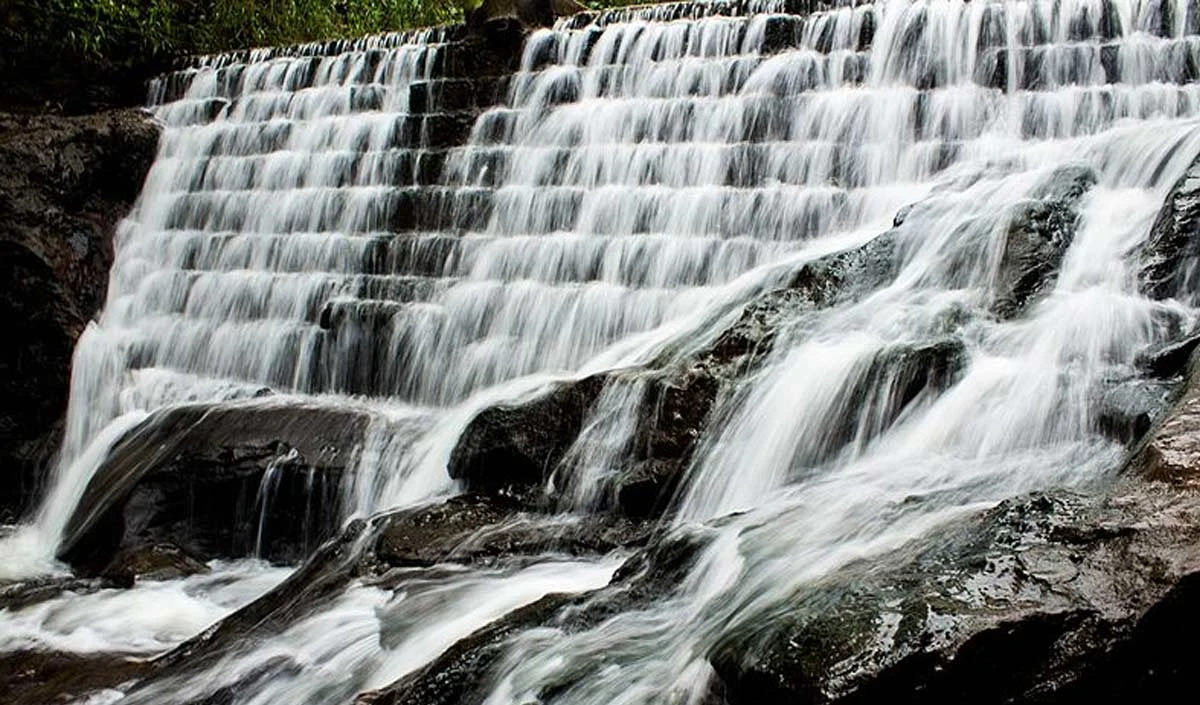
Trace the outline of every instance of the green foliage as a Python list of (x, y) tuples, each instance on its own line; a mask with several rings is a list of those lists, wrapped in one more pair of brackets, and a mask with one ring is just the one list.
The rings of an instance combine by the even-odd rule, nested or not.
[(0, 11), (0, 39), (9, 55), (71, 58), (86, 61), (101, 60), (121, 64), (171, 55), (212, 52), (256, 46), (286, 44), (387, 31), (458, 21), (463, 15), (456, 0), (14, 0), (9, 0)]

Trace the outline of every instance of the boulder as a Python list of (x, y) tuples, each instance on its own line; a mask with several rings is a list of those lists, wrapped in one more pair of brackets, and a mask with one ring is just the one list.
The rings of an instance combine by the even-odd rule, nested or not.
[(582, 429), (589, 410), (601, 391), (605, 381), (602, 376), (593, 376), (578, 381), (556, 384), (548, 393), (521, 404), (496, 406), (483, 410), (467, 426), (452, 452), (448, 467), (451, 477), (463, 481), (468, 491), (521, 497), (534, 501), (535, 492), (562, 459)]
[(1164, 379), (1173, 378), (1185, 373), (1189, 362), (1200, 343), (1200, 332), (1194, 332), (1178, 339), (1156, 347), (1147, 351), (1141, 355), (1139, 361), (1142, 367), (1151, 374)]
[(729, 703), (989, 703), (1044, 703), (1175, 701), (1172, 694), (1186, 692), (1191, 665), (1198, 653), (1188, 636), (1200, 625), (1200, 407), (1200, 375), (1194, 374), (1184, 395), (1109, 490), (1095, 495), (1058, 491), (1015, 498), (890, 556), (849, 566), (734, 628), (708, 655)]
[(0, 345), (0, 464), (0, 522), (12, 521), (29, 508), (60, 442), (68, 394), (71, 358), (76, 339), (104, 302), (115, 227), (136, 199), (156, 151), (159, 127), (141, 110), (125, 110), (81, 117), (0, 115), (0, 287), (0, 320), (8, 342)]
[(255, 554), (280, 562), (296, 562), (335, 532), (341, 521), (338, 489), (345, 469), (370, 418), (364, 411), (343, 407), (324, 407), (272, 399), (254, 402), (178, 406), (155, 412), (118, 442), (92, 478), (65, 530), (58, 556), (85, 573), (100, 571), (122, 552), (165, 543), (200, 561)]
[(1200, 219), (1200, 157), (1189, 166), (1171, 189), (1153, 224), (1149, 237), (1133, 252), (1139, 264), (1139, 284), (1144, 294), (1156, 299), (1176, 298), (1194, 303), (1200, 280)]

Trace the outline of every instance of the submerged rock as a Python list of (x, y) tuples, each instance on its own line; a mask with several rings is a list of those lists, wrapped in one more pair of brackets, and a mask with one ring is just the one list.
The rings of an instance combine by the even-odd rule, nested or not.
[(83, 117), (0, 115), (0, 315), (6, 342), (0, 344), (0, 495), (0, 522), (12, 521), (29, 507), (59, 446), (67, 401), (71, 359), (76, 339), (104, 302), (115, 226), (132, 206), (155, 155), (160, 128), (141, 110), (124, 110)]
[(102, 570), (121, 552), (159, 544), (170, 544), (196, 560), (253, 555), (257, 542), (264, 558), (294, 562), (335, 532), (340, 522), (337, 498), (341, 475), (366, 426), (369, 417), (357, 409), (272, 403), (172, 407), (154, 414), (118, 442), (90, 482), (65, 531), (59, 557), (85, 572)]
[[(634, 555), (624, 563), (608, 586), (594, 591), (573, 595), (551, 594), (532, 604), (518, 609), (463, 639), (424, 667), (383, 688), (361, 693), (355, 701), (356, 705), (470, 705), (484, 700), (491, 685), (491, 674), (505, 656), (520, 658), (519, 654), (510, 654), (510, 638), (520, 632), (535, 628), (552, 629), (568, 634), (594, 627), (618, 614), (646, 606), (670, 593), (691, 567), (704, 541), (704, 536), (690, 537), (671, 537)], [(569, 690), (575, 683), (564, 673), (563, 680), (546, 686), (540, 695), (545, 698)], [(582, 678), (584, 673), (576, 671), (573, 678)]]

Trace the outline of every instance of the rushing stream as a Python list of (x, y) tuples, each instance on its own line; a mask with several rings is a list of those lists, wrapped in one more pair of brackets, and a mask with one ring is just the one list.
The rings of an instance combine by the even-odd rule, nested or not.
[[(6, 540), (14, 575), (47, 569), (65, 523), (112, 442), (153, 410), (177, 403), (251, 400), (268, 386), (278, 399), (367, 409), (373, 418), (342, 499), (345, 516), (365, 516), (455, 493), (445, 465), (464, 425), (484, 406), (534, 395), (551, 381), (681, 359), (718, 334), (749, 300), (786, 283), (800, 265), (890, 232), (895, 279), (856, 299), (798, 317), (779, 331), (763, 365), (722, 394), (674, 505), (673, 532), (706, 536), (707, 547), (686, 580), (654, 602), (568, 636), (544, 628), (517, 634), (492, 683), (487, 705), (539, 702), (617, 704), (700, 701), (707, 689), (706, 650), (721, 636), (847, 562), (890, 551), (956, 518), (1031, 489), (1102, 484), (1120, 464), (1126, 449), (1098, 431), (1094, 390), (1130, 374), (1138, 353), (1192, 322), (1191, 302), (1154, 302), (1138, 294), (1130, 251), (1144, 240), (1167, 191), (1200, 151), (1200, 15), (1188, 0), (914, 1), (836, 3), (802, 16), (781, 15), (782, 2), (618, 10), (531, 33), (505, 101), (479, 115), (467, 144), (451, 150), (434, 185), (405, 186), (431, 151), (406, 120), (410, 83), (433, 77), (445, 36), (440, 30), (367, 39), (340, 47), (215, 57), (159, 86), (152, 109), (167, 127), (139, 202), (121, 228), (106, 307), (77, 346), (63, 464), (36, 522)], [(466, 635), (551, 592), (581, 592), (606, 585), (623, 555), (587, 559), (550, 555), (521, 565), (419, 572), (401, 594), (358, 584), (276, 636), (228, 654), (216, 665), (103, 701), (187, 702), (226, 684), (243, 682), (232, 703), (341, 703), (420, 668)], [(0, 613), (0, 649), (33, 643), (69, 650), (151, 653), (187, 638), (278, 580), (277, 570), (251, 562), (220, 566), (233, 577), (140, 586)], [(1075, 234), (1047, 291), (1017, 316), (995, 315), (1006, 233), (1031, 200), (1077, 185)], [(644, 385), (634, 377), (608, 384), (554, 482), (560, 511), (592, 512), (626, 455)], [(962, 371), (888, 414), (900, 371), (877, 370), (885, 356), (952, 338)], [(101, 624), (84, 636), (62, 624), (72, 608), (137, 620), (129, 632)], [(145, 600), (171, 605), (172, 613), (143, 614)], [(433, 215), (410, 224), (406, 208)]]

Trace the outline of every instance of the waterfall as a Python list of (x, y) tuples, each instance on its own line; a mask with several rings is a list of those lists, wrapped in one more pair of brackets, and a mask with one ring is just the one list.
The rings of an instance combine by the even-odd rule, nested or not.
[[(700, 558), (683, 582), (652, 604), (570, 634), (541, 628), (515, 635), (490, 684), (487, 705), (542, 702), (603, 705), (702, 701), (710, 669), (703, 654), (724, 635), (850, 561), (884, 554), (968, 514), (1032, 489), (1094, 487), (1110, 480), (1126, 449), (1103, 433), (1092, 400), (1107, 383), (1136, 375), (1137, 355), (1195, 323), (1195, 309), (1139, 294), (1133, 250), (1145, 239), (1167, 192), (1200, 151), (1200, 15), (1188, 0), (864, 1), (733, 0), (624, 9), (567, 18), (527, 36), (519, 64), (458, 145), (438, 144), (427, 106), (416, 105), (444, 67), (447, 29), (211, 57), (154, 85), (151, 107), (166, 126), (158, 156), (135, 208), (120, 228), (107, 305), (78, 344), (63, 465), (38, 524), (51, 548), (92, 473), (118, 435), (155, 410), (181, 403), (251, 400), (268, 387), (278, 399), (368, 407), (373, 415), (342, 502), (345, 516), (365, 516), (456, 492), (445, 465), (462, 428), (484, 407), (535, 397), (551, 383), (616, 370), (548, 486), (559, 511), (592, 512), (628, 451), (645, 388), (637, 370), (685, 359), (750, 304), (832, 253), (878, 246), (894, 276), (860, 296), (804, 311), (777, 332), (762, 363), (720, 396), (673, 505), (672, 532), (708, 537)], [(235, 696), (239, 703), (341, 702), (419, 669), (465, 635), (550, 592), (583, 592), (606, 584), (619, 560), (549, 556), (525, 566), (438, 572), (397, 599), (360, 584), (265, 643), (248, 645), (214, 667), (129, 694), (131, 704), (207, 693), (288, 655), (297, 662)], [(1035, 298), (1012, 302), (1005, 248), (1032, 208), (1053, 201), (1071, 232)]]

